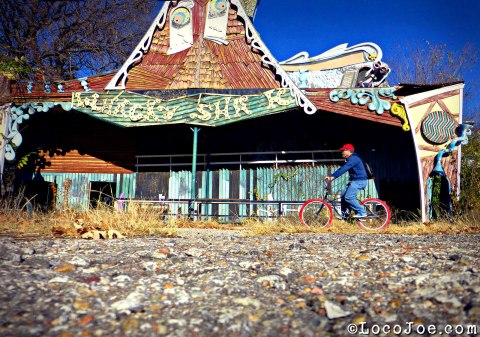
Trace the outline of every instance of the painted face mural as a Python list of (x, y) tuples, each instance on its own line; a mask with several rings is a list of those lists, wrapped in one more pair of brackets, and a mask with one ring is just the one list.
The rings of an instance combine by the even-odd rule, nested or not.
[(204, 37), (205, 39), (213, 41), (217, 43), (227, 45), (228, 43), (226, 37), (229, 12), (229, 2), (226, 0), (210, 0), (208, 4), (207, 12), (207, 16), (205, 24)]
[(193, 29), (191, 12), (190, 8), (193, 8), (193, 1), (184, 1), (179, 4), (179, 6), (172, 11), (170, 21), (170, 45), (167, 54), (173, 54), (191, 47), (193, 44)]
[(211, 0), (210, 3), (208, 16), (209, 18), (213, 18), (224, 15), (226, 12), (228, 7), (227, 0)]
[(189, 24), (190, 20), (191, 20), (190, 15), (190, 11), (185, 8), (181, 7), (176, 9), (173, 13), (173, 17), (172, 22), (173, 27), (179, 29)]

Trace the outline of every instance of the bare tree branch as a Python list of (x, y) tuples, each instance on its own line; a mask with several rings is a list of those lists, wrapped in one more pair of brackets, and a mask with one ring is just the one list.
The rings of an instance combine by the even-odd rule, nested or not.
[(92, 1), (85, 0), (73, 1), (17, 0), (1, 0), (0, 5), (0, 51), (12, 58), (26, 57), (31, 65), (41, 70), (48, 79), (69, 79), (77, 77), (80, 70), (83, 76), (111, 71), (117, 69), (128, 56), (146, 31), (158, 9), (159, 2), (154, 0), (114, 0)]
[[(396, 83), (434, 84), (461, 81), (465, 81), (466, 77), (474, 70), (477, 65), (478, 57), (478, 51), (471, 45), (467, 44), (461, 49), (456, 51), (452, 51), (448, 49), (446, 44), (432, 44), (427, 41), (422, 43), (398, 46), (392, 52), (392, 57), (388, 62), (392, 67), (393, 70), (390, 78)], [(478, 88), (479, 79), (470, 79), (466, 84), (464, 96), (468, 100), (473, 98), (475, 93), (475, 88)]]

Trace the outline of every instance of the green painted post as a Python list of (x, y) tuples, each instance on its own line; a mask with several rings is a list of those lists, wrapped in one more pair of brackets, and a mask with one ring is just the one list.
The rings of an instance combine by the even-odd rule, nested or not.
[(192, 161), (192, 178), (191, 195), (191, 199), (195, 199), (196, 195), (195, 190), (196, 192), (196, 176), (197, 156), (198, 135), (198, 133), (200, 130), (200, 128), (196, 127), (190, 129), (194, 132), (193, 144)]
[(191, 199), (195, 199), (196, 197), (196, 176), (197, 156), (198, 135), (198, 133), (200, 130), (200, 128), (197, 127), (191, 128), (194, 134), (193, 142), (192, 163), (192, 176), (191, 195)]
[[(193, 200), (196, 198), (196, 176), (197, 156), (198, 134), (200, 130), (200, 128), (196, 127), (191, 128), (194, 134), (193, 141), (192, 162), (192, 173), (191, 186), (190, 199)], [(190, 201), (188, 207), (188, 213), (190, 218), (194, 217), (195, 215), (192, 201)]]

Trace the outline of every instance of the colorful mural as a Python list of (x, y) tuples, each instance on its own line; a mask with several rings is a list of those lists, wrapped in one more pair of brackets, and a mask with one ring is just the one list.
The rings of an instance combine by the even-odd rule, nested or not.
[[(460, 83), (401, 98), (400, 100), (405, 106), (415, 144), (420, 183), (420, 190), (422, 210), (422, 221), (427, 223), (432, 213), (431, 205), (432, 195), (432, 177), (436, 174), (442, 174), (444, 183), (448, 184), (447, 189), (454, 197), (459, 196), (460, 188), (459, 183), (460, 177), (461, 153), (458, 146), (467, 141), (468, 133), (471, 126), (462, 124), (462, 109), (463, 83)], [(449, 203), (447, 199), (447, 209)]]
[(179, 1), (177, 5), (173, 10), (170, 16), (170, 45), (167, 54), (174, 54), (181, 51), (191, 47), (193, 44), (193, 26), (191, 10), (193, 8), (194, 4), (193, 0), (186, 0), (182, 1)]

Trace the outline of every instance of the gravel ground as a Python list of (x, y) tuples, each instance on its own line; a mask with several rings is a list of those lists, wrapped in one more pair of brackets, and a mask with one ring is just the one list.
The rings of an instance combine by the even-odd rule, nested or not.
[(363, 234), (359, 235), (286, 234), (245, 238), (241, 232), (214, 230), (182, 230), (177, 238), (133, 238), (109, 240), (43, 239), (24, 239), (0, 237), (0, 336), (248, 336), (303, 336), (420, 335), (480, 335), (480, 254), (478, 248), (480, 235), (442, 235), (428, 236)]

